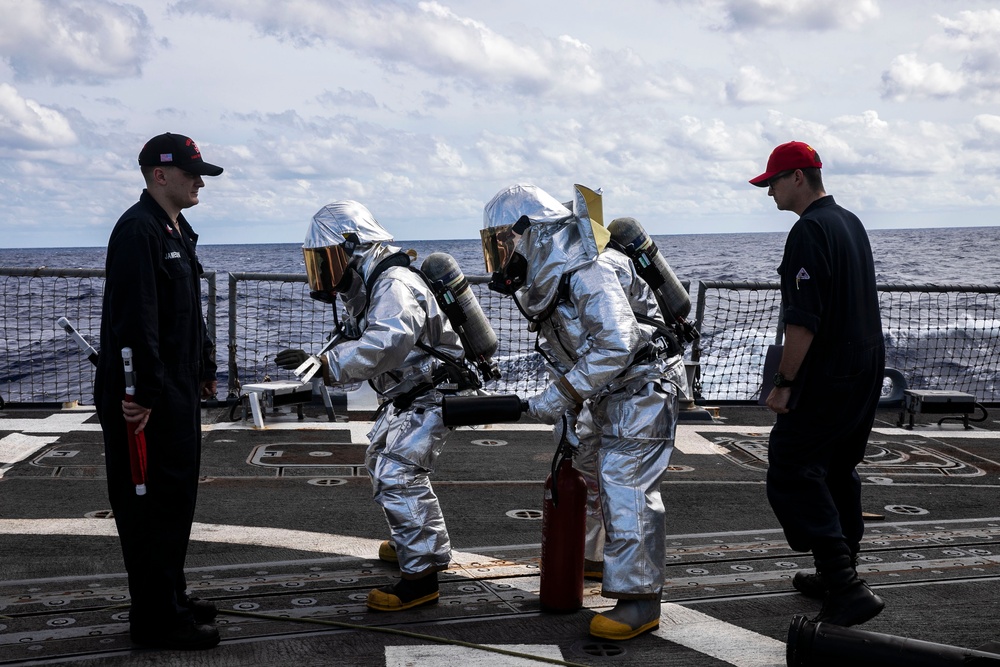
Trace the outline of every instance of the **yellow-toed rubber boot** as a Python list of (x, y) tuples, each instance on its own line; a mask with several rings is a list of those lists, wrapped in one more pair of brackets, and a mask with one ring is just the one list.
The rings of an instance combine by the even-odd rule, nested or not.
[(398, 557), (396, 551), (395, 546), (392, 542), (387, 540), (382, 542), (379, 547), (378, 554), (379, 560), (390, 563), (398, 563)]
[(592, 636), (615, 641), (627, 640), (657, 628), (660, 620), (660, 600), (620, 600), (612, 610), (595, 616), (591, 621), (589, 631)]
[(417, 579), (402, 579), (394, 585), (374, 589), (369, 592), (366, 604), (368, 608), (378, 611), (401, 611), (424, 605), (437, 604), (439, 600), (439, 592), (437, 572)]

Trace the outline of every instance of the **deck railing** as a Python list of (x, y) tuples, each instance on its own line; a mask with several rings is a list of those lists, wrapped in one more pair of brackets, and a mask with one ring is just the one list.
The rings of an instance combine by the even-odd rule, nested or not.
[[(910, 389), (939, 389), (967, 392), (987, 403), (1000, 401), (1000, 286), (968, 285), (918, 285), (884, 284), (878, 286), (880, 309), (887, 350), (886, 366), (901, 371)], [(764, 355), (769, 344), (781, 341), (780, 291), (778, 283), (744, 282), (700, 282), (697, 295), (696, 322), (702, 337), (691, 353), (700, 363), (701, 395), (710, 400), (755, 400), (758, 394)]]
[[(0, 268), (0, 400), (11, 403), (93, 402), (93, 368), (55, 321), (64, 316), (98, 348), (104, 271), (88, 269)], [(986, 404), (1000, 401), (1000, 286), (950, 285), (879, 285), (879, 296), (887, 349), (887, 365), (902, 372), (910, 388), (964, 390)], [(274, 354), (287, 347), (317, 350), (335, 327), (332, 307), (310, 300), (304, 274), (229, 273), (226, 294), (217, 294), (215, 272), (205, 273), (203, 297), (208, 326), (217, 333), (220, 395), (238, 395), (242, 384), (270, 379), (292, 379), (292, 374), (274, 366)], [(777, 283), (704, 281), (693, 284), (695, 325), (702, 335), (687, 351), (685, 356), (699, 363), (698, 402), (756, 401), (766, 345), (780, 340), (780, 294)], [(503, 378), (487, 385), (488, 390), (531, 395), (547, 383), (544, 367), (521, 317), (510, 300), (488, 290), (483, 275), (468, 278), (500, 340), (498, 352)]]

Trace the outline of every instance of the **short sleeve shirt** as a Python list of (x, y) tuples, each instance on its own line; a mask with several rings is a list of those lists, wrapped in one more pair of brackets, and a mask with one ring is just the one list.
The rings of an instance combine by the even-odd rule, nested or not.
[(867, 233), (857, 216), (836, 204), (832, 196), (825, 196), (813, 203), (805, 210), (788, 235), (781, 264), (779, 269), (785, 323), (804, 327), (815, 334), (813, 345), (822, 349), (862, 343), (882, 333), (873, 257)]

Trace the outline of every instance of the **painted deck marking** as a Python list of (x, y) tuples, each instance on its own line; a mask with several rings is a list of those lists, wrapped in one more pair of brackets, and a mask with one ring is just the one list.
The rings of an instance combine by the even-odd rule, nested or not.
[(702, 613), (673, 603), (663, 603), (661, 607), (661, 626), (652, 634), (664, 639), (726, 662), (737, 667), (783, 667), (786, 663), (786, 644), (780, 641), (725, 622)]
[(40, 419), (6, 418), (0, 416), (0, 431), (15, 431), (23, 433), (46, 434), (64, 434), (74, 432), (101, 432), (100, 423), (85, 424), (83, 423), (94, 416), (94, 410), (74, 410), (57, 412)]
[[(196, 541), (279, 548), (361, 558), (374, 558), (383, 539), (354, 537), (316, 532), (276, 528), (199, 523), (195, 522), (192, 527), (191, 539)], [(65, 518), (61, 519), (0, 519), (0, 534), (41, 535), (73, 535), (118, 537), (115, 522), (107, 519)], [(461, 565), (488, 562), (493, 559), (487, 556), (454, 550), (452, 554), (452, 562)]]
[[(450, 664), (455, 665), (460, 664), (469, 667), (481, 666), (495, 667), (537, 667), (539, 662), (528, 659), (465, 647), (428, 645), (429, 646), (385, 646), (386, 667), (426, 667)], [(557, 645), (491, 645), (491, 647), (557, 660), (564, 660), (563, 656)]]
[(42, 448), (58, 440), (59, 435), (40, 436), (26, 435), (19, 433), (12, 433), (0, 439), (0, 478), (17, 463), (27, 458)]

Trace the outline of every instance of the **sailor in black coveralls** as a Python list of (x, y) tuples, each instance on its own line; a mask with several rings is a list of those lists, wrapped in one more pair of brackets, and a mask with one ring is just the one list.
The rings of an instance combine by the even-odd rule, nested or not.
[[(108, 490), (128, 575), (131, 600), (130, 633), (133, 641), (142, 645), (178, 649), (207, 649), (219, 644), (218, 630), (211, 624), (217, 612), (211, 603), (188, 597), (183, 569), (195, 510), (201, 451), (200, 399), (216, 396), (215, 348), (206, 327), (201, 308), (200, 266), (195, 249), (197, 236), (179, 211), (198, 203), (198, 190), (205, 185), (201, 175), (218, 176), (223, 170), (202, 160), (197, 144), (185, 136), (167, 133), (148, 140), (138, 158), (147, 185), (138, 202), (122, 215), (111, 234), (107, 252), (99, 357), (95, 380), (95, 403), (104, 435)], [(131, 476), (126, 420), (140, 425), (147, 442), (147, 493), (139, 497)], [(124, 402), (123, 346), (132, 348), (136, 391), (133, 403)]]
[(785, 336), (781, 362), (766, 404), (778, 415), (769, 439), (767, 485), (768, 499), (792, 550), (813, 552), (817, 574), (798, 573), (792, 583), (801, 593), (824, 599), (823, 609), (814, 620), (846, 626), (865, 622), (880, 613), (884, 604), (857, 575), (856, 562), (864, 529), (860, 480), (855, 468), (863, 459), (881, 392), (885, 354), (871, 245), (861, 221), (826, 194), (820, 173), (822, 164), (816, 151), (803, 142), (790, 142), (773, 149), (765, 172), (749, 182), (767, 188), (779, 210), (791, 210), (800, 216), (786, 239), (780, 273)]

